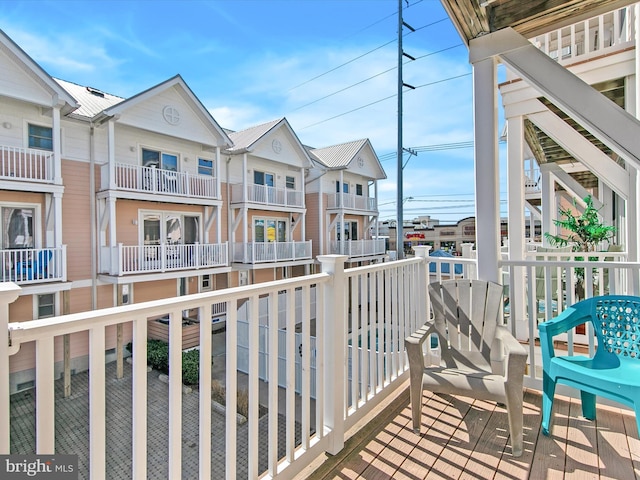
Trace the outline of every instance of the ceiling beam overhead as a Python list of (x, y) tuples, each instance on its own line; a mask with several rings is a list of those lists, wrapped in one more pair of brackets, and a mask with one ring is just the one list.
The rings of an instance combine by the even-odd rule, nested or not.
[(526, 37), (530, 38), (625, 6), (635, 4), (633, 0), (498, 0), (491, 1), (482, 0), (441, 0), (442, 4), (454, 23), (460, 35), (467, 44), (472, 39), (486, 33), (491, 33), (509, 27)]

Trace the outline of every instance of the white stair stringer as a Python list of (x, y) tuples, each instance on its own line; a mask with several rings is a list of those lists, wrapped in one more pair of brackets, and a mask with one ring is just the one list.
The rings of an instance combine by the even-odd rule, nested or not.
[(628, 172), (600, 150), (553, 112), (548, 110), (527, 116), (527, 118), (543, 131), (560, 146), (576, 159), (582, 163), (600, 179), (625, 200), (628, 200), (629, 184), (629, 176)]

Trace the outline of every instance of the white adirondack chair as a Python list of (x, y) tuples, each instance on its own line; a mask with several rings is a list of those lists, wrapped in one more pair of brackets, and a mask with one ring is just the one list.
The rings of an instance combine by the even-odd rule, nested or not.
[[(507, 409), (513, 456), (520, 456), (523, 451), (523, 380), (527, 357), (527, 351), (502, 323), (502, 286), (492, 282), (465, 279), (430, 283), (429, 291), (434, 318), (405, 340), (410, 369), (410, 388), (412, 415), (414, 431), (418, 433), (420, 429), (422, 404), (422, 391), (426, 390), (438, 393), (459, 394), (469, 397), (493, 401), (505, 404)], [(423, 343), (433, 333), (437, 334), (441, 351), (441, 364), (434, 366), (425, 366)]]

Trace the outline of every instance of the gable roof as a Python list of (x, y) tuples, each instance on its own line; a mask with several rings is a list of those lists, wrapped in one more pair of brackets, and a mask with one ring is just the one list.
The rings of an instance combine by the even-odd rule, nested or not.
[(358, 140), (316, 149), (311, 149), (312, 155), (325, 167), (333, 169), (340, 169), (347, 168), (357, 154), (363, 147), (367, 141), (367, 139)]
[(67, 114), (77, 108), (78, 105), (73, 97), (63, 88), (37, 63), (16, 44), (4, 31), (0, 29), (0, 49), (18, 64), (23, 66), (24, 70), (34, 81), (51, 94), (53, 100), (57, 97), (57, 101), (63, 103), (61, 113)]
[(221, 137), (226, 145), (233, 145), (227, 134), (215, 120), (179, 74), (159, 84), (118, 103), (95, 115), (94, 120), (100, 120), (106, 117), (116, 117), (122, 114), (128, 109), (137, 105), (144, 101), (161, 93), (176, 86), (187, 102), (191, 103), (195, 112), (199, 115), (202, 120), (211, 127), (211, 129)]
[(322, 166), (332, 170), (350, 169), (354, 161), (363, 150), (369, 150), (370, 154), (375, 160), (375, 166), (378, 170), (378, 174), (374, 177), (377, 179), (383, 179), (387, 178), (383, 168), (368, 138), (316, 149), (310, 149), (309, 152), (313, 159)]
[(279, 124), (283, 122), (284, 118), (282, 118), (251, 127), (237, 132), (229, 132), (229, 137), (233, 142), (233, 146), (226, 151), (231, 153), (238, 153), (252, 150), (256, 143), (271, 131), (276, 129)]
[(86, 86), (82, 86), (74, 83), (59, 79), (53, 79), (59, 84), (77, 100), (79, 107), (73, 112), (73, 116), (85, 117), (91, 119), (103, 111), (125, 100), (124, 98), (112, 95), (94, 88)]
[(284, 129), (291, 137), (294, 143), (298, 148), (301, 155), (307, 163), (306, 168), (311, 167), (313, 163), (308, 151), (300, 141), (297, 135), (285, 117), (274, 120), (236, 132), (230, 132), (229, 136), (233, 142), (233, 147), (226, 150), (227, 153), (234, 154), (249, 152), (253, 151), (259, 143), (271, 134), (280, 129)]

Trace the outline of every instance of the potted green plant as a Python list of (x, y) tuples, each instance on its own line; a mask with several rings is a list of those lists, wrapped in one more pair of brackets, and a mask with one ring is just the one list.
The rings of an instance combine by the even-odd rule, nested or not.
[[(571, 246), (574, 252), (595, 252), (605, 241), (608, 245), (616, 233), (616, 227), (604, 224), (599, 214), (599, 210), (593, 206), (593, 198), (589, 195), (584, 198), (585, 208), (583, 212), (578, 215), (577, 200), (573, 199), (573, 208), (559, 208), (559, 214), (560, 218), (553, 221), (559, 229), (559, 233), (555, 235), (546, 232), (545, 237), (552, 246), (562, 247)], [(576, 268), (576, 274), (577, 280), (576, 293), (579, 299), (584, 298), (584, 281), (585, 273), (583, 268)], [(591, 261), (595, 261), (598, 257), (587, 257)], [(580, 261), (585, 258), (576, 256), (575, 260)]]

